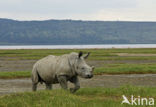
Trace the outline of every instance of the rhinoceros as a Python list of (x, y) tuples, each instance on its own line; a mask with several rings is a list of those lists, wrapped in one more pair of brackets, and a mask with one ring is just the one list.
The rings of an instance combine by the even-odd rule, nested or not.
[(84, 56), (82, 52), (77, 53), (75, 52), (71, 52), (70, 54), (66, 54), (59, 56), (50, 55), (39, 60), (34, 64), (32, 71), (31, 80), (32, 78), (32, 90), (35, 91), (36, 91), (37, 87), (37, 85), (39, 82), (42, 83), (44, 82), (46, 86), (46, 89), (52, 89), (52, 84), (60, 83), (60, 84), (62, 88), (67, 90), (68, 89), (67, 82), (69, 81), (74, 84), (75, 87), (70, 89), (71, 92), (74, 92), (80, 88), (80, 85), (78, 77), (79, 76), (83, 78), (92, 78), (93, 76), (93, 74), (94, 66), (90, 67), (90, 66), (86, 64), (85, 60), (89, 55), (91, 53), (89, 53), (85, 55)]

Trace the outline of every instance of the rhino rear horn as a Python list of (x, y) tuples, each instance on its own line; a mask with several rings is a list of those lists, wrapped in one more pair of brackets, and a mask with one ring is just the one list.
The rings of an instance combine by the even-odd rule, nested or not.
[(80, 51), (78, 56), (79, 58), (83, 55), (82, 51)]

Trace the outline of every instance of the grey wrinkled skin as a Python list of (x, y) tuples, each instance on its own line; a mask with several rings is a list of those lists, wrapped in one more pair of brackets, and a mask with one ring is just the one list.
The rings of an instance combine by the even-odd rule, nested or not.
[(79, 76), (83, 78), (91, 78), (93, 77), (93, 73), (94, 67), (89, 67), (91, 66), (87, 65), (84, 59), (85, 59), (89, 56), (89, 52), (88, 54), (83, 56), (83, 54), (82, 52), (78, 53), (72, 52), (73, 53), (62, 55), (63, 56), (58, 56), (50, 55), (41, 59), (34, 64), (32, 72), (32, 77), (31, 75), (32, 81), (32, 90), (35, 91), (36, 91), (38, 82), (43, 83), (43, 81), (46, 85), (46, 89), (50, 90), (51, 88), (52, 90), (52, 84), (59, 83), (63, 89), (68, 89), (67, 81), (68, 83), (68, 81), (72, 82), (75, 86), (74, 88), (70, 88), (70, 91), (73, 92), (74, 92), (80, 88), (80, 85), (78, 77)]

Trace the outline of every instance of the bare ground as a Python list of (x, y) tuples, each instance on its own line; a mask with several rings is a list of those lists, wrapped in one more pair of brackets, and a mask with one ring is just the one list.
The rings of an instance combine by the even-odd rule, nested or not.
[[(96, 75), (91, 79), (84, 79), (80, 78), (81, 87), (111, 87), (119, 87), (126, 84), (134, 85), (139, 86), (148, 86), (153, 87), (151, 86), (156, 86), (156, 74), (133, 74), (129, 75)], [(2, 95), (12, 93), (20, 92), (31, 91), (31, 82), (30, 78), (24, 78), (22, 79), (0, 79), (0, 95)], [(38, 87), (39, 90), (41, 90), (45, 89), (45, 85), (43, 84), (39, 84)], [(57, 89), (61, 87), (60, 86), (59, 84), (54, 84), (53, 87), (53, 89)], [(74, 86), (70, 83), (69, 82), (69, 87), (73, 87)]]

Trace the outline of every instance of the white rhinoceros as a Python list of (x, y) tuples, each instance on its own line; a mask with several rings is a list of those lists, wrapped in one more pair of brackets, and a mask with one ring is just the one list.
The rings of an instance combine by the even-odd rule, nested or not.
[(72, 53), (63, 55), (62, 56), (58, 56), (50, 55), (41, 59), (34, 64), (32, 72), (32, 90), (35, 91), (36, 91), (37, 87), (37, 85), (40, 81), (40, 83), (44, 82), (46, 85), (46, 89), (50, 89), (52, 88), (52, 84), (59, 83), (63, 89), (67, 89), (68, 88), (67, 84), (67, 80), (68, 81), (72, 82), (75, 86), (74, 88), (70, 88), (70, 91), (73, 92), (74, 92), (80, 88), (80, 84), (78, 78), (78, 76), (85, 78), (91, 78), (93, 77), (93, 73), (94, 67), (91, 67), (87, 65), (84, 59), (86, 59), (89, 55), (89, 53), (86, 55), (84, 57), (82, 52), (77, 53), (73, 52)]

